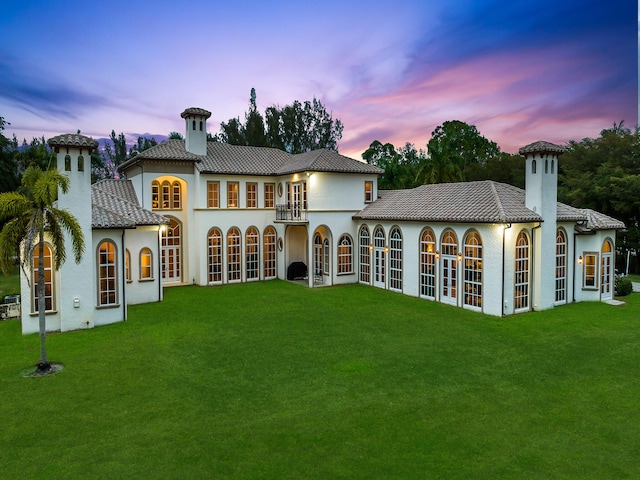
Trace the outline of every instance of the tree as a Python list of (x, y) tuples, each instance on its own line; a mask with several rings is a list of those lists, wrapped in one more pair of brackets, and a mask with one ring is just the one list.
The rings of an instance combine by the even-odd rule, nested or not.
[(519, 155), (513, 155), (506, 152), (501, 152), (498, 156), (489, 158), (484, 164), (477, 163), (468, 166), (465, 173), (467, 181), (487, 180), (491, 180), (512, 185), (521, 188), (525, 188), (525, 161), (523, 157)]
[(13, 252), (18, 252), (23, 272), (32, 270), (34, 262), (34, 252), (38, 251), (38, 266), (37, 281), (40, 349), (40, 359), (37, 368), (40, 373), (48, 372), (52, 366), (47, 362), (45, 343), (46, 336), (45, 297), (45, 279), (44, 252), (45, 234), (52, 244), (53, 268), (57, 271), (66, 259), (64, 240), (65, 232), (70, 235), (73, 253), (76, 263), (80, 262), (84, 249), (84, 237), (78, 221), (68, 211), (54, 207), (59, 188), (65, 194), (69, 188), (69, 179), (56, 169), (43, 170), (30, 166), (22, 175), (22, 185), (24, 193), (8, 192), (0, 194), (0, 219), (8, 219), (0, 232), (0, 267), (5, 274), (11, 271), (13, 264)]
[(168, 138), (169, 139), (173, 139), (184, 140), (184, 136), (178, 132), (174, 131), (173, 131), (169, 133)]
[(17, 162), (16, 160), (17, 144), (5, 137), (2, 133), (8, 123), (4, 119), (3, 117), (0, 117), (0, 192), (12, 191), (16, 189), (20, 184), (17, 172)]
[(296, 100), (291, 104), (281, 108), (274, 106), (266, 108), (264, 118), (257, 110), (255, 89), (252, 87), (249, 102), (249, 111), (245, 113), (245, 120), (244, 124), (238, 116), (221, 123), (220, 133), (213, 140), (236, 145), (265, 146), (281, 149), (291, 153), (299, 153), (322, 148), (332, 149), (337, 151), (338, 143), (342, 136), (343, 126), (339, 119), (335, 120), (320, 101), (315, 98), (311, 101), (300, 102)]
[(577, 207), (593, 209), (623, 221), (627, 228), (627, 232), (619, 233), (617, 245), (625, 254), (629, 251), (635, 253), (635, 265), (631, 265), (632, 271), (640, 272), (640, 132), (637, 126), (633, 131), (624, 126), (623, 121), (609, 129), (602, 130), (600, 135), (597, 139), (585, 138), (581, 142), (573, 141), (569, 142), (568, 149), (559, 160), (559, 177), (558, 194), (559, 200)]
[[(496, 143), (488, 140), (478, 132), (476, 127), (457, 120), (444, 122), (432, 132), (432, 137), (427, 144), (430, 157), (435, 162), (430, 171), (438, 173), (434, 177), (451, 178), (447, 181), (466, 180), (466, 171), (469, 166), (477, 164), (484, 165), (488, 160), (496, 157), (500, 154), (500, 150)], [(449, 167), (445, 163), (452, 163), (455, 167)]]

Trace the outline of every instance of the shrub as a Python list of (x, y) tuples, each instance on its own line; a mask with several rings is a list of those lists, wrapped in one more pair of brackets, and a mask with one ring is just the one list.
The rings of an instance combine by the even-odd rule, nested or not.
[(615, 290), (617, 296), (626, 296), (632, 293), (633, 289), (633, 286), (631, 281), (628, 277), (624, 276), (617, 276), (615, 282)]

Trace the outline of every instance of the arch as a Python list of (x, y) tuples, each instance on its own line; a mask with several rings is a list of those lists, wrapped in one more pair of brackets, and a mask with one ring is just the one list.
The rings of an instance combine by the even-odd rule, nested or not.
[(182, 209), (182, 205), (183, 185), (181, 181), (173, 177), (173, 179), (164, 177), (164, 179), (156, 179), (151, 182), (151, 205), (153, 210), (178, 210)]
[(482, 307), (483, 293), (483, 243), (480, 234), (475, 230), (471, 230), (464, 236), (464, 257), (463, 261), (464, 279), (464, 304), (470, 306), (480, 308)]
[(322, 276), (323, 268), (323, 257), (322, 238), (319, 232), (316, 231), (313, 238), (314, 264), (314, 276)]
[(227, 233), (227, 278), (229, 282), (236, 281), (241, 281), (241, 237), (240, 230), (236, 227), (231, 227)]
[(107, 238), (99, 243), (97, 250), (98, 293), (98, 306), (114, 306), (118, 304), (118, 297), (117, 282), (118, 278), (117, 273), (116, 251), (117, 251), (115, 243)]
[(363, 283), (370, 283), (370, 252), (373, 247), (371, 244), (369, 229), (366, 225), (361, 225), (359, 232), (359, 281)]
[(66, 154), (64, 158), (64, 167), (65, 171), (71, 171), (71, 159), (70, 155)]
[(537, 168), (536, 161), (534, 158), (532, 161), (531, 168), (531, 172), (532, 174), (536, 174), (537, 172), (536, 173)]
[(170, 208), (176, 210), (181, 209), (181, 183), (175, 180), (172, 184), (172, 191), (171, 204)]
[(195, 132), (196, 128), (196, 120), (192, 120), (192, 130), (194, 130)]
[(263, 259), (264, 269), (263, 274), (265, 279), (276, 278), (276, 261), (277, 257), (276, 252), (276, 240), (277, 236), (275, 228), (272, 226), (267, 226), (263, 233)]
[(389, 236), (389, 289), (402, 292), (402, 274), (403, 242), (402, 233), (400, 227), (396, 226), (391, 228)]
[(203, 123), (202, 119), (199, 123), (199, 130), (202, 131), (203, 131)]
[(602, 299), (611, 299), (613, 294), (613, 255), (614, 251), (612, 239), (606, 238), (603, 242), (601, 252), (601, 295)]
[(207, 237), (208, 248), (207, 252), (208, 268), (207, 273), (208, 275), (207, 280), (209, 284), (218, 284), (222, 283), (222, 253), (223, 243), (222, 234), (219, 228), (214, 227), (209, 230)]
[(245, 268), (247, 281), (252, 280), (259, 280), (259, 233), (257, 227), (252, 226), (247, 229), (245, 236)]
[(153, 279), (153, 255), (151, 250), (147, 247), (143, 247), (140, 251), (139, 257), (139, 261), (140, 269), (139, 276), (140, 280), (146, 280)]
[(420, 296), (430, 298), (435, 298), (435, 286), (436, 274), (435, 265), (436, 253), (435, 234), (431, 228), (425, 226), (420, 235)]
[(567, 249), (568, 245), (567, 240), (567, 234), (563, 228), (558, 228), (556, 234), (555, 274), (555, 303), (566, 303), (567, 277)]
[(440, 297), (443, 302), (457, 304), (458, 288), (458, 241), (456, 233), (451, 229), (445, 229), (441, 236), (441, 250), (440, 273), (441, 282), (440, 291)]
[(346, 234), (342, 234), (338, 241), (338, 247), (337, 251), (338, 259), (338, 274), (348, 274), (353, 273), (353, 240), (350, 235)]
[[(44, 279), (45, 290), (44, 301), (46, 312), (54, 310), (55, 304), (55, 280), (52, 251), (50, 244), (45, 243), (43, 247)], [(36, 247), (33, 252), (33, 258), (31, 276), (31, 312), (36, 314), (39, 310), (38, 289), (38, 270), (40, 263), (40, 248)]]
[(84, 170), (84, 158), (81, 154), (80, 156), (78, 156), (77, 162), (78, 172), (83, 172)]
[(171, 186), (169, 180), (164, 180), (161, 185), (161, 209), (171, 209)]
[(524, 229), (518, 235), (516, 239), (515, 252), (515, 272), (514, 307), (516, 311), (520, 311), (529, 309), (530, 299), (530, 287), (529, 283), (530, 277), (530, 242), (529, 237)]
[(165, 228), (161, 230), (161, 243), (162, 273), (162, 277), (167, 283), (174, 282), (180, 282), (182, 279), (182, 271), (181, 267), (182, 263), (182, 223), (174, 217), (167, 216), (169, 223)]
[(386, 263), (385, 240), (385, 233), (384, 228), (380, 225), (375, 227), (373, 234), (373, 285), (382, 288), (386, 288)]
[(551, 174), (554, 174), (555, 172), (555, 163), (553, 158), (551, 161)]
[(330, 273), (330, 243), (328, 238), (323, 239), (323, 275), (328, 276)]

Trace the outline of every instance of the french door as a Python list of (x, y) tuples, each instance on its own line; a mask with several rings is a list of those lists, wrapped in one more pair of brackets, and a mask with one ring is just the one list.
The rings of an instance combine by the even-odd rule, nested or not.
[(456, 256), (448, 256), (442, 255), (442, 273), (441, 277), (442, 281), (441, 286), (441, 301), (449, 303), (456, 303), (457, 297), (457, 265), (458, 261)]

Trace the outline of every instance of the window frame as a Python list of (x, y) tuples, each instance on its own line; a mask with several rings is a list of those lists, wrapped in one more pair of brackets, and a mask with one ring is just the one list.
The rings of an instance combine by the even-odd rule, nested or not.
[(220, 208), (220, 181), (207, 181), (207, 208)]
[(266, 227), (263, 233), (263, 273), (264, 279), (272, 279), (277, 277), (277, 256), (276, 247), (277, 233), (275, 228), (271, 225)]
[[(463, 288), (464, 294), (463, 305), (481, 310), (483, 301), (483, 246), (481, 234), (475, 230), (471, 230), (464, 236), (463, 251), (464, 255), (463, 260)], [(472, 240), (478, 243), (471, 243)]]
[(394, 225), (389, 232), (389, 290), (400, 292), (402, 292), (403, 284), (403, 236), (400, 227)]
[(245, 237), (245, 269), (246, 281), (254, 281), (260, 279), (260, 235), (258, 229), (252, 225), (246, 230)]
[(258, 182), (246, 182), (246, 208), (251, 209), (256, 209), (258, 206)]
[(264, 208), (270, 209), (274, 209), (276, 204), (275, 201), (275, 183), (265, 183), (263, 188), (264, 192)]
[(373, 181), (365, 181), (364, 184), (364, 203), (372, 203), (373, 201)]
[[(55, 283), (55, 270), (53, 267), (53, 251), (51, 245), (45, 241), (44, 245), (45, 273), (45, 313), (51, 313), (55, 312), (55, 291), (56, 287)], [(40, 249), (37, 245), (33, 252), (33, 259), (31, 273), (31, 313), (36, 315), (39, 311), (37, 303), (38, 301), (38, 269), (40, 258)], [(50, 308), (47, 308), (48, 300), (50, 303)], [(49, 287), (49, 292), (47, 295), (47, 287)]]
[(344, 275), (353, 274), (353, 240), (350, 235), (344, 234), (339, 237), (337, 249), (338, 261), (338, 268), (337, 275)]
[[(562, 228), (558, 228), (556, 232), (555, 274), (555, 289), (554, 300), (556, 304), (562, 304), (567, 303), (567, 271), (568, 245), (566, 232)], [(560, 237), (562, 237), (562, 242), (560, 241)]]
[(424, 228), (420, 235), (420, 296), (426, 298), (435, 299), (436, 295), (436, 239), (435, 232), (430, 228)]
[[(222, 257), (224, 249), (222, 231), (216, 227), (212, 227), (207, 234), (207, 276), (208, 284), (222, 284), (223, 280), (223, 259)], [(217, 244), (211, 241), (215, 239), (219, 240)]]
[[(582, 290), (599, 290), (599, 252), (594, 252), (590, 251), (588, 252), (583, 252), (583, 259)], [(589, 278), (593, 278), (593, 285), (589, 285), (587, 282)], [(593, 259), (593, 264), (590, 263), (589, 259)], [(592, 273), (589, 273), (589, 270), (592, 270)]]
[[(528, 234), (523, 229), (516, 238), (515, 246), (514, 265), (514, 311), (518, 312), (522, 311), (526, 311), (530, 309), (531, 300), (530, 296), (531, 292), (530, 278), (531, 272), (531, 242)], [(520, 239), (524, 239), (527, 244), (519, 245)]]
[(235, 209), (239, 208), (239, 182), (235, 181), (227, 181), (227, 208)]
[[(113, 240), (109, 239), (103, 239), (98, 245), (96, 252), (97, 257), (96, 270), (98, 278), (97, 303), (97, 308), (110, 308), (119, 306), (119, 296), (118, 275), (117, 246)], [(111, 252), (108, 247), (103, 254), (102, 246), (113, 247)], [(103, 263), (103, 259), (108, 260)]]
[(242, 281), (242, 236), (239, 228), (235, 227), (231, 227), (227, 233), (227, 249), (226, 253), (227, 263), (227, 281), (230, 283)]
[[(139, 253), (139, 281), (154, 281), (153, 257), (153, 253), (149, 247), (142, 247)], [(148, 258), (148, 265), (144, 265), (143, 258)]]
[(371, 242), (371, 238), (369, 229), (367, 225), (362, 225), (359, 230), (359, 280), (361, 283), (370, 284), (371, 278), (371, 267), (370, 262), (372, 245)]

